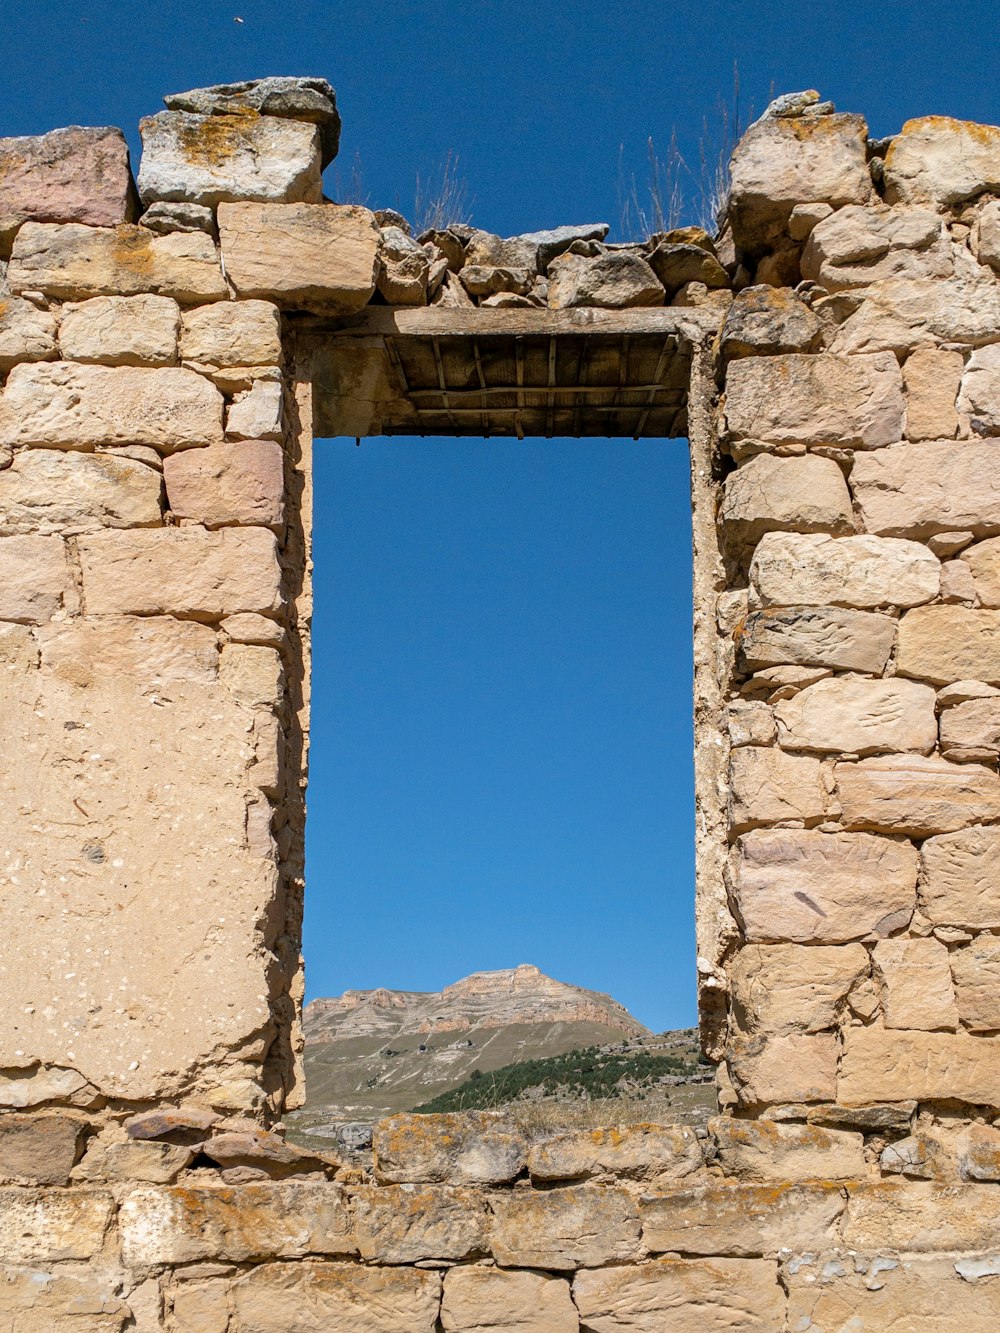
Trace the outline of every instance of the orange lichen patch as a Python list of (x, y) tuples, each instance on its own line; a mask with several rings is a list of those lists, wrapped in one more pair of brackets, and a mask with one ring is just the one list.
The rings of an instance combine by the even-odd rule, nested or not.
[(837, 137), (843, 132), (843, 118), (835, 115), (816, 115), (799, 117), (783, 120), (781, 123), (789, 126), (794, 137), (800, 142), (807, 142), (812, 140)]
[(130, 275), (140, 278), (145, 278), (151, 275), (154, 263), (154, 254), (152, 248), (154, 234), (147, 228), (130, 224), (122, 224), (114, 228), (115, 236), (112, 254), (114, 265)]
[(10, 301), (0, 297), (0, 322), (10, 313)]
[(946, 116), (931, 115), (912, 119), (904, 123), (900, 135), (915, 134), (930, 130), (964, 134), (969, 138), (984, 145), (994, 145), (1000, 138), (1000, 127), (961, 120)]
[(204, 118), (188, 117), (177, 128), (177, 137), (180, 148), (191, 165), (206, 165), (212, 168), (221, 169), (228, 165), (234, 155), (249, 148), (248, 122), (260, 119), (257, 113), (249, 109), (234, 115), (209, 116)]

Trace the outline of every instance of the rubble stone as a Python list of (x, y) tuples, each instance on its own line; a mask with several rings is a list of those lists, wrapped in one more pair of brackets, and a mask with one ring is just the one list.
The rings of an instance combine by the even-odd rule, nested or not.
[(640, 1226), (634, 1201), (622, 1188), (584, 1185), (531, 1192), (511, 1191), (493, 1197), (492, 1251), (501, 1266), (563, 1270), (634, 1260), (638, 1255)]
[(878, 209), (849, 206), (839, 210), (816, 225), (805, 245), (802, 257), (802, 276), (816, 282), (828, 292), (845, 291), (895, 277), (949, 278), (954, 272), (951, 248), (945, 237), (942, 221), (936, 213), (925, 209)]
[(430, 1116), (402, 1114), (380, 1121), (375, 1128), (373, 1144), (376, 1178), (382, 1183), (439, 1182), (492, 1184), (509, 1182), (523, 1170), (527, 1159), (527, 1141), (522, 1130), (501, 1114), (469, 1112)]
[(982, 762), (995, 762), (1000, 756), (1000, 702), (995, 697), (970, 700), (945, 709), (941, 716), (940, 725), (941, 749), (944, 757), (956, 760), (970, 759)]
[(663, 1180), (682, 1179), (700, 1171), (703, 1166), (703, 1153), (694, 1131), (688, 1127), (651, 1124), (634, 1124), (612, 1128), (558, 1133), (532, 1146), (528, 1156), (528, 1170), (533, 1181), (559, 1181), (580, 1180), (603, 1175)]
[(0, 291), (0, 374), (4, 374), (18, 363), (53, 359), (57, 354), (56, 334), (57, 322), (54, 313), (41, 310), (29, 302), (12, 296), (4, 296)]
[(726, 1052), (728, 1072), (741, 1106), (753, 1107), (779, 1103), (827, 1102), (836, 1099), (838, 1044), (835, 1034), (796, 1035), (745, 1038), (734, 1036), (730, 1038)]
[(956, 277), (947, 279), (919, 278), (888, 278), (871, 287), (856, 312), (843, 322), (831, 339), (830, 348), (833, 353), (852, 355), (890, 352), (903, 357), (917, 346), (944, 342), (973, 347), (994, 340), (1000, 332), (1000, 289), (992, 275), (969, 258), (969, 266), (960, 266), (956, 255)]
[(965, 946), (952, 951), (949, 958), (954, 983), (959, 1016), (964, 1027), (971, 1031), (1000, 1031), (1000, 938), (984, 934)]
[(99, 530), (106, 527), (153, 527), (161, 525), (160, 491), (161, 481), (158, 472), (129, 458), (101, 453), (86, 454), (46, 449), (19, 450), (10, 467), (0, 471), (0, 533), (7, 535), (22, 533), (68, 534)]
[(817, 821), (824, 816), (826, 797), (819, 760), (807, 755), (792, 755), (767, 747), (748, 746), (734, 749), (730, 758), (730, 786), (729, 819), (731, 832), (741, 832), (763, 825), (785, 821)]
[(60, 536), (9, 536), (0, 540), (0, 621), (13, 621), (29, 624), (46, 622), (62, 608), (70, 593), (71, 576), (64, 543)]
[(885, 191), (887, 202), (924, 203), (935, 205), (960, 203), (985, 191), (1000, 189), (1000, 129), (944, 116), (927, 116), (907, 121), (899, 134), (892, 139), (885, 160)]
[(769, 285), (747, 286), (737, 293), (728, 311), (720, 335), (719, 350), (723, 361), (746, 357), (815, 351), (820, 341), (822, 326), (820, 319), (790, 288), (776, 288)]
[(237, 302), (221, 302), (186, 310), (183, 315), (180, 339), (180, 354), (183, 360), (218, 367), (243, 367), (280, 365), (282, 361), (281, 327), (278, 309), (272, 302), (257, 300), (244, 300)]
[(818, 1032), (835, 1028), (842, 1008), (850, 991), (869, 970), (869, 955), (859, 943), (837, 946), (783, 944), (747, 944), (740, 950), (730, 968), (734, 1017), (741, 1030), (749, 1034), (762, 1033), (777, 1036), (800, 1032)]
[(765, 1121), (739, 1120), (719, 1115), (709, 1121), (708, 1128), (716, 1143), (718, 1162), (725, 1174), (745, 1181), (766, 1183), (775, 1181), (852, 1179), (865, 1176), (864, 1139), (860, 1133), (824, 1129), (811, 1125), (783, 1125)]
[(977, 598), (982, 605), (989, 608), (1000, 608), (1000, 539), (989, 538), (985, 540), (969, 545), (961, 552), (961, 559), (968, 567), (972, 576)]
[(241, 393), (231, 405), (226, 416), (226, 440), (260, 441), (281, 439), (283, 435), (283, 398), (282, 387), (279, 383), (263, 380), (256, 380), (248, 391)]
[(391, 1264), (407, 1264), (425, 1260), (465, 1260), (488, 1251), (488, 1216), (484, 1194), (468, 1188), (441, 1186), (396, 1185), (392, 1186), (363, 1186), (351, 1193), (355, 1233), (362, 1259)]
[(0, 1180), (27, 1185), (64, 1185), (68, 1183), (70, 1172), (78, 1159), (84, 1128), (82, 1121), (64, 1115), (0, 1114)]
[(936, 532), (951, 532), (967, 529), (980, 536), (1000, 530), (1000, 442), (925, 441), (900, 445), (855, 458), (850, 484), (866, 530), (886, 535), (928, 536)]
[(549, 266), (549, 306), (553, 309), (564, 309), (581, 306), (616, 308), (663, 305), (665, 298), (664, 289), (651, 268), (640, 256), (626, 252), (609, 254), (593, 260), (570, 254), (558, 256)]
[(973, 351), (965, 367), (957, 402), (958, 411), (971, 419), (973, 429), (977, 435), (1000, 436), (1000, 348), (995, 343)]
[(322, 164), (325, 168), (337, 155), (341, 125), (334, 89), (325, 78), (270, 76), (263, 78), (210, 86), (169, 95), (162, 100), (169, 110), (190, 112), (202, 115), (243, 116), (254, 113), (264, 116), (286, 118), (310, 123), (319, 127), (323, 151)]

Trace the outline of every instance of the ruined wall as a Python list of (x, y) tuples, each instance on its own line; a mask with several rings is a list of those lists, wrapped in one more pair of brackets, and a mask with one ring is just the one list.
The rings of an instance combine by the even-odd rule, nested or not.
[[(753, 126), (735, 153), (728, 222), (714, 242), (695, 228), (616, 248), (594, 227), (505, 239), (456, 227), (415, 242), (399, 218), (321, 201), (320, 169), (335, 153), (339, 120), (323, 80), (275, 80), (179, 95), (145, 124), (139, 202), (118, 132), (80, 129), (0, 143), (0, 704), (7, 817), (0, 950), (0, 1325), (16, 1333), (269, 1333), (684, 1330), (993, 1330), (1000, 1293), (1000, 888), (1000, 498), (1000, 131), (931, 117), (873, 143), (861, 119), (793, 98)], [(699, 972), (705, 1045), (720, 1061), (721, 1114), (704, 1135), (674, 1126), (633, 1126), (533, 1139), (502, 1117), (396, 1117), (376, 1128), (373, 1153), (334, 1158), (287, 1145), (278, 1118), (295, 1100), (308, 669), (311, 380), (314, 340), (373, 301), (472, 312), (697, 306), (688, 410), (694, 506)]]

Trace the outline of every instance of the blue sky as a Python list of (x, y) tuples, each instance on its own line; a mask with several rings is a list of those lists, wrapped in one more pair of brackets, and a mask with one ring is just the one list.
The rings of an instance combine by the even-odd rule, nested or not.
[[(690, 670), (689, 527), (685, 449), (681, 442), (468, 442), (335, 441), (318, 446), (316, 668), (306, 945), (310, 996), (375, 985), (434, 989), (471, 970), (532, 961), (561, 978), (611, 992), (653, 1027), (694, 1021)], [(432, 177), (449, 152), (457, 155), (479, 225), (505, 234), (567, 222), (618, 221), (621, 174), (643, 179), (647, 136), (664, 149), (674, 128), (686, 159), (696, 162), (706, 116), (710, 141), (738, 63), (742, 108), (762, 109), (771, 93), (815, 86), (842, 109), (863, 112), (878, 136), (931, 112), (996, 123), (1000, 113), (992, 70), (1000, 35), (996, 4), (864, 3), (790, 7), (711, 0), (685, 7), (642, 0), (497, 0), (448, 5), (421, 0), (80, 2), (23, 0), (4, 14), (4, 76), (0, 84), (0, 134), (33, 134), (67, 123), (122, 125), (138, 155), (137, 122), (173, 90), (268, 73), (322, 74), (335, 85), (344, 121), (341, 156), (327, 175), (332, 195), (358, 159), (369, 204), (411, 208), (415, 174)]]

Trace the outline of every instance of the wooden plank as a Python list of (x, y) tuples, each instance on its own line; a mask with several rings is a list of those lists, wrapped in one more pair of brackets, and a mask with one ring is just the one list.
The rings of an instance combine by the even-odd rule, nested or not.
[(371, 306), (358, 315), (325, 322), (325, 327), (337, 336), (386, 335), (400, 337), (441, 338), (536, 336), (543, 337), (579, 334), (631, 335), (676, 333), (682, 337), (703, 335), (715, 331), (721, 322), (721, 313), (690, 307), (649, 307), (614, 310), (582, 307), (564, 310), (528, 309), (405, 307)]

